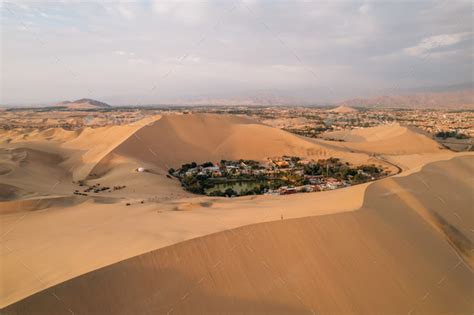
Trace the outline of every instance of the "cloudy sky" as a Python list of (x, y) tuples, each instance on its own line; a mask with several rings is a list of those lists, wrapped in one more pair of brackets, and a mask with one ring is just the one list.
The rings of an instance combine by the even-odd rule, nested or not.
[(417, 88), (472, 83), (473, 55), (472, 3), (468, 1), (306, 1), (160, 1), (117, 2), (67, 1), (1, 2), (1, 104), (50, 102), (88, 97), (116, 104), (144, 104), (206, 99), (244, 99), (250, 97), (278, 97), (320, 103), (348, 98), (397, 93)]

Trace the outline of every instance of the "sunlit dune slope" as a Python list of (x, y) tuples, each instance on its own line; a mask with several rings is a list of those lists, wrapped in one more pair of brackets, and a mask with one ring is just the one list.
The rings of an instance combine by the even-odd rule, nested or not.
[(63, 314), (68, 312), (94, 314), (211, 314), (234, 313), (301, 314), (462, 314), (473, 311), (474, 274), (469, 266), (469, 256), (465, 250), (472, 248), (472, 227), (474, 222), (471, 210), (474, 183), (459, 175), (472, 173), (473, 156), (466, 156), (428, 165), (420, 172), (375, 183), (368, 187), (362, 209), (358, 211), (306, 218), (284, 220), (247, 226), (198, 238), (138, 256), (84, 275), (48, 289), (7, 307), (5, 314)]
[(67, 166), (72, 168), (73, 175), (74, 179), (84, 179), (88, 175), (98, 162), (123, 142), (146, 124), (145, 122), (130, 125), (120, 126), (110, 126), (92, 129), (93, 128), (88, 128), (82, 131), (79, 136), (66, 142), (62, 146), (67, 149), (74, 150), (77, 154), (72, 155), (65, 164)]
[[(71, 187), (70, 175), (64, 167), (57, 166), (64, 162), (65, 158), (58, 154), (54, 153), (26, 147), (19, 147), (11, 149), (0, 149), (0, 170), (3, 170), (0, 174), (0, 183), (7, 187), (9, 192), (4, 191), (0, 196), (0, 201), (11, 200), (36, 196), (41, 195), (53, 195), (57, 193), (65, 193), (70, 191)], [(53, 190), (62, 180), (65, 183)]]
[(273, 156), (290, 155), (324, 157), (329, 157), (333, 152), (321, 145), (317, 145), (305, 139), (278, 129), (259, 124), (249, 119), (236, 116), (201, 114), (177, 115), (164, 116), (151, 125), (142, 128), (116, 148), (113, 153), (152, 163), (163, 168), (176, 167), (191, 161), (202, 162), (210, 160), (215, 161), (222, 159), (265, 159)]
[(329, 139), (335, 139), (342, 140), (342, 142), (333, 142), (333, 145), (339, 148), (346, 148), (358, 152), (394, 155), (401, 155), (417, 153), (437, 153), (441, 151), (440, 145), (433, 140), (411, 128), (401, 126), (396, 124), (375, 127), (342, 131), (331, 132), (324, 134), (324, 138)]
[[(421, 217), (448, 242), (464, 260), (474, 269), (474, 237), (473, 229), (474, 225), (474, 183), (471, 178), (474, 173), (474, 155), (464, 156), (452, 160), (436, 162), (425, 166), (421, 172), (403, 178), (391, 179), (379, 182), (375, 185), (381, 192), (373, 194), (379, 198), (367, 196), (365, 202), (365, 207), (376, 208), (382, 205), (387, 209), (391, 209), (395, 213), (399, 208), (407, 207), (413, 210)], [(394, 199), (398, 202), (385, 201), (384, 198)]]
[(51, 128), (40, 131), (36, 130), (30, 131), (26, 130), (22, 132), (14, 131), (5, 131), (0, 134), (0, 142), (3, 146), (0, 150), (0, 183), (8, 185), (10, 193), (0, 195), (0, 200), (8, 200), (42, 195), (71, 194), (74, 188), (71, 184), (72, 181), (86, 178), (95, 166), (116, 147), (138, 130), (151, 121), (160, 118), (156, 116), (147, 118), (132, 125), (116, 126), (111, 126), (96, 128), (87, 127), (76, 131), (69, 131), (59, 128)]

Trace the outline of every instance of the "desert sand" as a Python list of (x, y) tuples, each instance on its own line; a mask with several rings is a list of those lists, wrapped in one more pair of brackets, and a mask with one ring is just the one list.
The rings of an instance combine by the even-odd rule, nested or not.
[[(432, 302), (425, 310), (465, 310), (473, 305), (465, 298), (472, 288), (465, 282), (472, 274), (468, 267), (473, 258), (466, 249), (472, 241), (467, 230), (454, 219), (459, 215), (472, 230), (472, 217), (469, 213), (471, 181), (463, 180), (461, 174), (470, 172), (471, 153), (452, 153), (414, 130), (396, 125), (354, 131), (342, 142), (308, 139), (257, 123), (245, 117), (213, 115), (174, 115), (154, 117), (133, 126), (118, 126), (69, 131), (57, 129), (25, 134), (10, 132), (1, 133), (0, 183), (5, 189), (0, 205), (2, 280), (0, 308), (15, 303), (9, 311), (23, 313), (35, 307), (47, 313), (61, 312), (60, 305), (81, 312), (115, 313), (120, 305), (124, 313), (168, 312), (170, 307), (176, 311), (225, 312), (228, 303), (243, 311), (256, 307), (265, 312), (295, 313), (301, 310), (365, 313), (384, 309), (406, 312), (419, 304), (415, 295), (422, 291), (439, 271), (462, 258), (448, 291), (461, 292), (457, 298), (450, 295), (445, 307)], [(182, 190), (178, 181), (166, 177), (167, 169), (188, 162), (239, 158), (260, 159), (285, 154), (316, 158), (338, 157), (352, 163), (378, 163), (393, 170), (398, 166), (403, 170), (401, 174), (372, 183), (332, 191), (288, 196), (257, 196), (232, 199), (195, 196)], [(175, 308), (173, 302), (183, 287), (192, 287), (196, 276), (202, 272), (214, 275), (207, 263), (226, 254), (220, 250), (228, 238), (245, 239), (249, 231), (261, 236), (255, 244), (255, 254), (239, 253), (240, 258), (228, 254), (229, 274), (212, 277), (220, 280), (193, 297), (196, 302)], [(308, 275), (294, 275), (304, 287), (296, 301), (276, 285), (266, 291), (261, 286), (281, 274), (298, 261), (303, 261), (303, 266), (294, 268), (294, 272), (308, 271)], [(72, 195), (80, 179), (104, 185), (127, 184), (127, 189), (85, 197)], [(92, 296), (100, 296), (97, 290), (110, 292), (110, 299), (116, 299), (121, 281), (133, 281), (129, 291), (123, 290), (123, 303), (97, 305)], [(329, 284), (353, 280), (357, 283), (367, 281), (367, 276), (386, 280), (369, 285), (366, 292), (361, 287)], [(132, 303), (128, 299), (141, 290), (159, 290), (166, 293)], [(260, 259), (276, 263), (271, 272), (263, 273), (255, 266)], [(388, 295), (373, 306), (367, 305), (368, 297), (385, 289)], [(380, 255), (383, 268), (368, 268), (372, 255)], [(455, 216), (435, 207), (444, 203), (458, 209)], [(180, 255), (191, 255), (187, 261), (171, 261), (169, 257), (178, 251)], [(136, 280), (115, 274), (129, 274), (123, 268), (137, 272)], [(48, 300), (52, 289), (65, 303)], [(428, 258), (435, 255), (443, 257), (433, 265), (428, 264)], [(150, 169), (148, 173), (134, 172), (138, 166)], [(415, 273), (427, 267), (426, 275), (414, 277)], [(89, 294), (77, 288), (85, 285), (86, 280)], [(79, 297), (90, 302), (79, 307)], [(386, 198), (390, 198), (394, 208), (386, 206)], [(443, 201), (431, 197), (439, 192)], [(447, 290), (441, 290), (440, 297), (448, 296)], [(392, 267), (397, 273), (382, 273)], [(411, 237), (416, 238), (416, 244), (410, 247)], [(209, 298), (223, 296), (214, 303)], [(419, 175), (426, 184), (418, 185)], [(315, 299), (316, 292), (326, 299)], [(256, 279), (243, 283), (237, 279)], [(116, 281), (97, 275), (108, 275)], [(407, 266), (412, 258), (415, 266)], [(158, 283), (146, 279), (162, 279)], [(431, 192), (417, 189), (431, 188)], [(466, 190), (456, 192), (458, 186)], [(341, 304), (333, 302), (345, 298)], [(104, 283), (115, 283), (105, 288)], [(333, 259), (338, 263), (331, 267)]]
[[(308, 140), (278, 129), (259, 124), (247, 118), (236, 116), (225, 116), (197, 114), (194, 115), (184, 115), (166, 116), (152, 124), (142, 128), (116, 148), (113, 153), (148, 162), (166, 168), (179, 166), (190, 161), (203, 162), (210, 160), (217, 161), (224, 159), (252, 159), (261, 160), (273, 156), (290, 155), (326, 157), (336, 154), (322, 145), (316, 145)], [(156, 135), (161, 135), (157, 142)]]
[[(459, 173), (473, 172), (473, 157), (468, 156), (430, 164), (421, 171), (408, 176), (386, 179), (372, 184), (367, 188), (361, 209), (356, 211), (297, 219), (287, 219), (247, 226), (194, 239), (147, 253), (89, 273), (38, 293), (7, 308), (6, 314), (24, 314), (30, 312), (61, 314), (71, 311), (75, 313), (116, 314), (227, 313), (231, 312), (253, 313), (304, 314), (332, 313), (375, 314), (388, 313), (403, 314), (467, 313), (473, 309), (474, 276), (468, 262), (472, 262), (472, 234), (469, 230), (474, 222), (472, 212), (468, 211), (472, 204), (469, 195), (474, 187), (472, 181), (459, 179)], [(449, 186), (440, 183), (450, 177)], [(460, 209), (458, 214), (452, 209)]]
[(393, 124), (369, 128), (357, 129), (342, 131), (330, 132), (325, 134), (325, 138), (339, 139), (343, 142), (332, 141), (334, 146), (340, 148), (345, 148), (353, 152), (360, 152), (376, 154), (393, 155), (403, 155), (427, 153), (439, 153), (441, 149), (440, 145), (435, 141), (423, 135), (414, 128), (401, 126), (398, 124)]
[(335, 108), (328, 110), (329, 112), (336, 113), (340, 113), (340, 114), (356, 112), (357, 110), (357, 109), (347, 106), (342, 105)]

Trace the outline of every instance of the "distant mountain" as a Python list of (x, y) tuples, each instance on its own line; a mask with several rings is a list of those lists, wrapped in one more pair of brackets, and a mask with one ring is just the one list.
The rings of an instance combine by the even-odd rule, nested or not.
[(111, 107), (110, 105), (96, 100), (85, 98), (83, 98), (72, 102), (70, 101), (64, 101), (57, 104), (55, 105), (58, 106), (63, 106), (68, 108), (69, 109), (87, 109), (102, 108), (106, 108)]
[(172, 100), (165, 103), (175, 105), (189, 105), (200, 106), (213, 105), (236, 106), (256, 106), (260, 105), (269, 106), (294, 105), (304, 105), (308, 103), (300, 99), (290, 97), (278, 96), (245, 96), (241, 97), (217, 98), (195, 98)]
[(453, 109), (457, 108), (472, 109), (474, 108), (474, 89), (470, 88), (456, 91), (436, 92), (417, 93), (404, 95), (397, 95), (381, 96), (370, 98), (359, 98), (346, 100), (339, 103), (339, 105), (348, 106), (379, 107), (402, 108), (448, 108)]
[(342, 105), (335, 108), (328, 110), (328, 112), (337, 113), (348, 113), (357, 112), (357, 109), (354, 109), (354, 108)]
[(400, 94), (410, 94), (427, 93), (454, 92), (458, 92), (460, 91), (473, 89), (473, 83), (471, 82), (466, 82), (464, 83), (448, 85), (426, 86), (419, 87), (406, 89), (403, 93), (397, 93)]

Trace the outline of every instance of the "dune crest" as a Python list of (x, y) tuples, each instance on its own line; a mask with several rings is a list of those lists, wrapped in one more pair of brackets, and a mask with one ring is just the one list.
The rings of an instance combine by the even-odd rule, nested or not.
[(191, 115), (174, 115), (164, 116), (150, 125), (143, 127), (114, 149), (113, 153), (129, 157), (154, 164), (165, 169), (178, 166), (191, 161), (201, 162), (210, 161), (218, 161), (222, 159), (254, 159), (259, 160), (274, 156), (291, 155), (321, 157), (327, 157), (337, 154), (332, 150), (327, 148), (323, 145), (318, 145), (308, 140), (278, 129), (266, 126), (244, 117), (206, 114), (195, 114)]
[(437, 142), (418, 132), (412, 128), (400, 126), (399, 124), (393, 124), (367, 128), (356, 129), (345, 131), (336, 131), (323, 134), (325, 139), (332, 139), (341, 140), (342, 142), (333, 141), (333, 146), (340, 148), (345, 148), (357, 152), (362, 152), (372, 154), (401, 155), (428, 153), (441, 153), (443, 150)]

